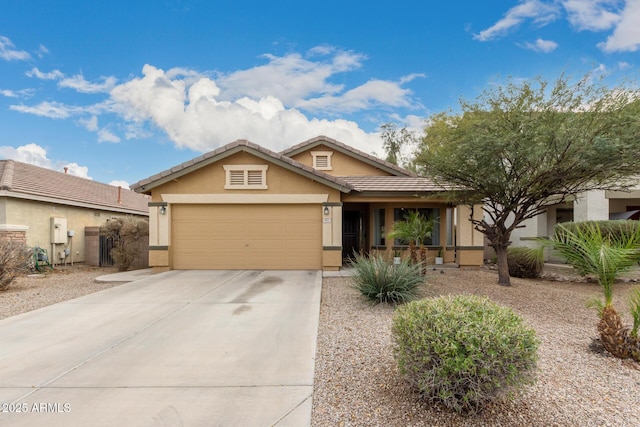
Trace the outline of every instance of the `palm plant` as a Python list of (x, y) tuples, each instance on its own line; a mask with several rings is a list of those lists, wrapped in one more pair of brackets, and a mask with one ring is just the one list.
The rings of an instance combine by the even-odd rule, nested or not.
[(595, 275), (604, 292), (604, 304), (600, 304), (599, 311), (601, 318), (598, 327), (603, 345), (613, 355), (621, 358), (636, 357), (640, 356), (634, 349), (638, 344), (635, 338), (629, 336), (628, 329), (624, 327), (621, 318), (613, 306), (613, 291), (615, 281), (621, 273), (628, 270), (637, 262), (640, 252), (640, 227), (629, 233), (605, 236), (597, 225), (590, 224), (570, 230), (566, 227), (559, 225), (554, 236), (548, 243), (565, 258), (567, 262), (583, 274), (591, 274)]
[(426, 248), (424, 245), (424, 240), (430, 237), (432, 233), (434, 224), (433, 220), (423, 215), (418, 211), (411, 211), (406, 217), (404, 221), (394, 222), (393, 229), (388, 235), (388, 239), (392, 240), (397, 238), (408, 242), (412, 262), (418, 264), (417, 248), (419, 245), (422, 274), (426, 274)]

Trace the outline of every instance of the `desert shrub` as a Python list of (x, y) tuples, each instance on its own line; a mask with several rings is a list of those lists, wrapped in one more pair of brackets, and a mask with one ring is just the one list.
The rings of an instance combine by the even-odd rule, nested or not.
[[(640, 234), (640, 221), (626, 220), (604, 220), (600, 221), (569, 222), (557, 224), (554, 228), (554, 235), (552, 240), (559, 241), (566, 241), (571, 239), (573, 235), (581, 237), (592, 237), (599, 234), (600, 241), (616, 247), (628, 247), (631, 239), (632, 240)], [(580, 274), (585, 275), (592, 273), (578, 266), (574, 266)], [(636, 261), (640, 261), (640, 252), (637, 252)]]
[(394, 344), (394, 355), (401, 373), (411, 385), (417, 389), (426, 400), (442, 402), (445, 406), (458, 412), (479, 412), (486, 403), (507, 396), (513, 391), (535, 380), (538, 342), (534, 330), (525, 324), (522, 319), (510, 309), (494, 303), (487, 298), (474, 296), (443, 296), (411, 302), (397, 309), (392, 326)]
[(149, 234), (149, 225), (147, 220), (138, 218), (124, 217), (126, 218), (117, 218), (109, 220), (100, 227), (100, 235), (113, 239), (114, 245), (111, 251), (111, 255), (119, 271), (127, 271), (141, 256), (143, 239), (148, 238)]
[(418, 295), (419, 286), (426, 280), (421, 274), (420, 265), (411, 263), (405, 259), (400, 264), (394, 265), (388, 262), (380, 255), (357, 255), (352, 262), (355, 272), (353, 279), (353, 286), (363, 295), (375, 303), (403, 303), (415, 299)]
[(635, 339), (638, 339), (638, 331), (640, 328), (640, 289), (635, 288), (630, 295), (628, 303), (633, 320), (633, 324), (632, 328), (630, 332), (630, 336)]
[(7, 290), (17, 276), (29, 270), (30, 262), (32, 258), (32, 252), (23, 242), (18, 242), (3, 238), (0, 238), (0, 291)]
[(589, 229), (594, 226), (597, 227), (605, 238), (610, 237), (618, 238), (634, 234), (640, 227), (640, 221), (626, 220), (602, 220), (600, 221), (568, 222), (557, 224), (554, 229), (555, 234), (565, 231), (576, 233), (576, 230), (584, 231)]
[(539, 278), (543, 270), (544, 264), (544, 256), (542, 248), (536, 249), (521, 247), (514, 247), (508, 249), (507, 257), (510, 276), (521, 278)]

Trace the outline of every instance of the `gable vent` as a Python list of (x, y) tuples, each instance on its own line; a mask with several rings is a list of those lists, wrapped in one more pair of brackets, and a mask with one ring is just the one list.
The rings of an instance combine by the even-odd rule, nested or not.
[(233, 186), (241, 186), (245, 184), (244, 177), (244, 171), (240, 170), (232, 170), (230, 171), (229, 172), (229, 184)]
[(223, 167), (225, 171), (226, 179), (224, 189), (245, 189), (252, 190), (267, 189), (266, 176), (268, 165), (224, 165)]
[(326, 151), (312, 151), (311, 153), (313, 160), (313, 167), (318, 170), (332, 170), (331, 157), (334, 152)]

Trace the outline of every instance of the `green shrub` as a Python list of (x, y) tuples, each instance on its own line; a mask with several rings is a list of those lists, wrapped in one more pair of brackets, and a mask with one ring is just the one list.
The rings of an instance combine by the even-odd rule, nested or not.
[(4, 238), (0, 238), (0, 291), (7, 290), (17, 276), (29, 270), (29, 266), (33, 253), (24, 243), (14, 241)]
[(630, 336), (635, 339), (639, 338), (638, 337), (638, 331), (640, 328), (640, 289), (635, 288), (630, 295), (628, 303), (633, 320), (633, 324), (632, 328), (630, 332)]
[(514, 247), (508, 249), (507, 259), (510, 276), (521, 278), (539, 278), (544, 268), (544, 255), (542, 249), (535, 249), (523, 247)]
[(640, 221), (626, 220), (603, 220), (599, 221), (568, 222), (557, 224), (554, 228), (554, 234), (562, 233), (565, 229), (575, 234), (577, 229), (584, 231), (589, 229), (594, 226), (598, 228), (604, 237), (623, 238), (626, 236), (633, 235), (640, 227)]
[(474, 296), (443, 296), (411, 302), (397, 309), (393, 322), (394, 355), (401, 372), (408, 382), (420, 392), (426, 400), (442, 402), (445, 406), (458, 412), (479, 412), (484, 404), (508, 395), (512, 391), (534, 381), (537, 359), (538, 340), (533, 329), (524, 324), (522, 319), (510, 309), (496, 304), (485, 298)]
[(379, 255), (371, 255), (367, 256), (357, 255), (352, 264), (355, 270), (353, 278), (353, 285), (361, 294), (375, 303), (403, 303), (417, 298), (420, 285), (424, 283), (424, 277), (421, 273), (419, 264), (413, 264), (405, 259), (400, 264), (392, 265)]
[(111, 255), (119, 271), (127, 271), (142, 255), (143, 242), (148, 241), (149, 231), (149, 224), (147, 220), (138, 218), (124, 217), (126, 218), (116, 218), (106, 221), (100, 228), (100, 235), (113, 240), (113, 248), (111, 251)]

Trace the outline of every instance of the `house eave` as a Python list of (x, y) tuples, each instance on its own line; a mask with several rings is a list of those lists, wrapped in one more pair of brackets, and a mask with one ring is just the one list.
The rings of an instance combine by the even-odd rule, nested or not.
[(239, 145), (199, 161), (194, 158), (193, 164), (146, 183), (143, 180), (131, 186), (132, 190), (139, 193), (150, 194), (151, 190), (166, 183), (180, 178), (194, 171), (212, 164), (238, 153), (244, 152), (298, 174), (307, 178), (345, 193), (352, 191), (352, 187), (335, 182), (318, 174), (300, 168), (285, 161), (279, 159), (261, 151), (245, 145)]
[(0, 197), (3, 197), (42, 202), (83, 208), (104, 211), (114, 212), (144, 216), (148, 216), (149, 212), (129, 208), (103, 205), (98, 204), (81, 202), (64, 199), (27, 194), (5, 190), (0, 190)]
[(402, 171), (402, 168), (395, 169), (386, 165), (385, 164), (368, 157), (360, 155), (355, 152), (342, 147), (334, 142), (331, 138), (323, 137), (317, 137), (308, 141), (307, 144), (290, 151), (284, 150), (281, 154), (286, 152), (285, 156), (291, 157), (309, 150), (321, 145), (327, 146), (334, 150), (351, 157), (355, 157), (359, 160), (369, 165), (396, 176), (419, 176), (411, 171)]

